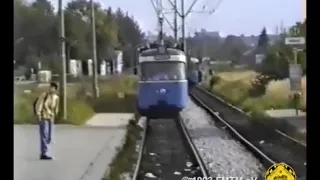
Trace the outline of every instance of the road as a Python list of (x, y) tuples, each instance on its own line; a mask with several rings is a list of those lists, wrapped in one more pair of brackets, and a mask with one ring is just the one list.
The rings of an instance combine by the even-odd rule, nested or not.
[(77, 127), (66, 125), (58, 125), (55, 129), (54, 141), (56, 142), (53, 146), (53, 156), (56, 158), (52, 161), (43, 161), (39, 160), (39, 143), (38, 126), (30, 125), (14, 125), (14, 179), (17, 180), (86, 180), (99, 180), (101, 179), (116, 153), (118, 147), (122, 145), (126, 130), (125, 128), (111, 127), (90, 127), (86, 126), (82, 127)]

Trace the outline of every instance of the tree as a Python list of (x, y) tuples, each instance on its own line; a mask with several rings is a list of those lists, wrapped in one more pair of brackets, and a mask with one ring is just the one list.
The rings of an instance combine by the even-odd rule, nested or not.
[(228, 35), (230, 36), (227, 36), (217, 52), (217, 54), (216, 56), (221, 59), (231, 60), (235, 60), (237, 59), (239, 60), (242, 55), (242, 54), (247, 48), (247, 47), (241, 38), (233, 35)]
[(239, 64), (240, 59), (242, 55), (241, 50), (239, 48), (235, 47), (233, 47), (233, 49), (231, 51), (232, 55), (231, 53), (232, 57), (232, 59), (231, 60), (233, 64)]
[[(293, 61), (294, 57), (293, 54), (293, 50), (291, 46), (285, 45), (284, 40), (285, 39), (281, 39), (281, 40), (272, 46), (268, 47), (265, 60), (262, 63), (257, 70), (261, 73), (268, 76), (272, 79), (281, 79), (288, 78), (289, 74), (289, 64), (294, 62)], [(305, 53), (299, 53), (298, 59), (298, 63), (302, 65), (302, 67), (305, 74), (306, 71), (306, 60)], [(304, 23), (300, 23), (298, 22), (295, 26), (298, 26), (300, 30), (299, 32), (300, 32), (299, 36), (305, 36), (305, 29), (306, 25), (304, 21)], [(290, 31), (294, 26), (290, 27), (292, 28), (289, 28), (289, 32), (284, 35), (286, 36), (291, 36)]]
[(139, 27), (137, 22), (132, 18), (134, 17), (129, 17), (128, 13), (124, 13), (120, 8), (118, 8), (115, 14), (115, 18), (117, 23), (118, 29), (118, 36), (119, 44), (118, 49), (122, 50), (124, 52), (123, 56), (125, 65), (127, 67), (131, 65), (132, 64), (131, 60), (134, 58), (132, 57), (135, 53), (135, 50), (138, 45), (142, 42), (144, 38), (144, 34), (141, 31), (140, 27)]
[(267, 47), (269, 42), (269, 38), (267, 34), (266, 28), (264, 27), (261, 32), (259, 36), (258, 43), (258, 47), (266, 48)]
[[(54, 9), (49, 0), (37, 0), (32, 3), (27, 3), (23, 0), (14, 0), (14, 23), (15, 27), (14, 32), (15, 53), (14, 57), (17, 65), (22, 66), (32, 67), (36, 68), (37, 62), (41, 61), (44, 68), (58, 69), (60, 61), (58, 61), (59, 57), (59, 39), (60, 19), (58, 14), (54, 12)], [(115, 49), (119, 49), (125, 52), (124, 64), (129, 64), (134, 55), (129, 51), (142, 42), (144, 37), (137, 22), (131, 17), (127, 13), (123, 13), (120, 8), (114, 13), (111, 8), (103, 9), (99, 3), (95, 3), (94, 6), (96, 14), (96, 37), (98, 61), (111, 58)], [(74, 0), (68, 3), (64, 11), (65, 15), (65, 25), (66, 43), (67, 57), (81, 60), (92, 59), (92, 39), (91, 16), (91, 6), (89, 1), (83, 0)]]

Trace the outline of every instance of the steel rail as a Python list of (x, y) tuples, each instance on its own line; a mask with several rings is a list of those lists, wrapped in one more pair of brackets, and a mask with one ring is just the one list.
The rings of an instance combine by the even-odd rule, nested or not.
[(139, 152), (137, 162), (135, 167), (135, 171), (134, 171), (132, 180), (136, 180), (138, 176), (139, 170), (141, 166), (141, 162), (142, 160), (144, 147), (146, 139), (147, 130), (148, 126), (148, 121), (150, 120), (146, 119), (146, 121), (145, 121), (143, 130), (142, 139), (139, 146)]
[(226, 121), (221, 117), (219, 115), (217, 112), (215, 112), (203, 102), (197, 97), (194, 94), (190, 93), (190, 96), (204, 109), (212, 116), (216, 119), (223, 123), (233, 135), (235, 135), (242, 143), (247, 145), (248, 149), (249, 148), (257, 154), (260, 158), (261, 159), (263, 159), (268, 162), (267, 163), (271, 165), (275, 163), (276, 161), (273, 160), (261, 151), (254, 145), (245, 138), (234, 128)]
[[(244, 145), (252, 152), (263, 162), (269, 165), (266, 165), (269, 167), (274, 164), (278, 162), (272, 159), (258, 148), (258, 147), (253, 144), (240, 134), (232, 125), (222, 118), (219, 114), (219, 112), (216, 112), (205, 103), (201, 100), (195, 95), (191, 92), (189, 94), (192, 99), (201, 107), (209, 113), (212, 117), (220, 122), (226, 126), (226, 129), (229, 130), (232, 135), (233, 135)], [(234, 109), (250, 118), (247, 114), (240, 109), (226, 102), (219, 97), (218, 97), (203, 89), (198, 87), (196, 87), (196, 88), (201, 90), (202, 92), (207, 94), (223, 103), (227, 105), (232, 109)], [(282, 133), (281, 131), (277, 132), (279, 130), (275, 129), (276, 132), (287, 139), (288, 139), (305, 147), (307, 146), (305, 145), (291, 137), (285, 137), (288, 135)], [(307, 178), (305, 177), (297, 177), (298, 180), (304, 180)]]
[[(198, 151), (196, 148), (196, 147), (192, 141), (191, 136), (190, 136), (186, 127), (183, 122), (183, 120), (181, 116), (179, 115), (178, 119), (177, 119), (181, 128), (182, 129), (185, 140), (187, 141), (190, 148), (198, 164), (203, 177), (209, 177), (208, 172), (204, 163), (200, 156)], [(145, 124), (141, 142), (140, 143), (139, 153), (132, 180), (137, 180), (141, 166), (143, 155), (143, 153), (145, 149), (146, 137), (148, 129), (148, 123), (147, 121)], [(151, 119), (147, 119), (148, 122), (149, 120)]]
[[(195, 87), (199, 90), (205, 93), (213, 98), (214, 98), (223, 104), (224, 104), (233, 109), (246, 116), (246, 117), (251, 118), (248, 114), (239, 108), (227, 102), (218, 96), (213, 94), (202, 88), (199, 87)], [(296, 139), (281, 131), (277, 129), (274, 129), (275, 132), (288, 139), (302, 146), (307, 147), (307, 144)]]
[(179, 122), (186, 139), (188, 142), (189, 146), (190, 146), (193, 153), (196, 159), (201, 171), (203, 175), (203, 177), (211, 177), (208, 174), (208, 172), (204, 163), (197, 149), (196, 148), (196, 147), (192, 141), (191, 138), (190, 134), (189, 134), (181, 116), (179, 118)]

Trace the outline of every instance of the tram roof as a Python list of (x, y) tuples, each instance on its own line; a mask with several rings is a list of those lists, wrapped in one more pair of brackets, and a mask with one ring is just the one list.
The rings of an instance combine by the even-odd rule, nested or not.
[[(162, 55), (160, 54), (162, 53), (159, 53), (158, 49), (147, 49), (149, 50), (142, 51), (140, 54), (141, 57), (152, 56)], [(177, 49), (169, 48), (167, 48), (166, 51), (167, 51), (166, 54), (169, 55), (184, 55), (186, 54), (182, 51)]]
[(199, 63), (199, 59), (194, 57), (192, 57), (190, 58), (191, 62), (195, 63)]

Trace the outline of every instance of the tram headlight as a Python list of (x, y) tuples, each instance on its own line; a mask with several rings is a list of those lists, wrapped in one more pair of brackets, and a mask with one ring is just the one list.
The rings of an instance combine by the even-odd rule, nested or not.
[(160, 91), (160, 94), (165, 94), (166, 93), (166, 89), (160, 89), (159, 93)]

